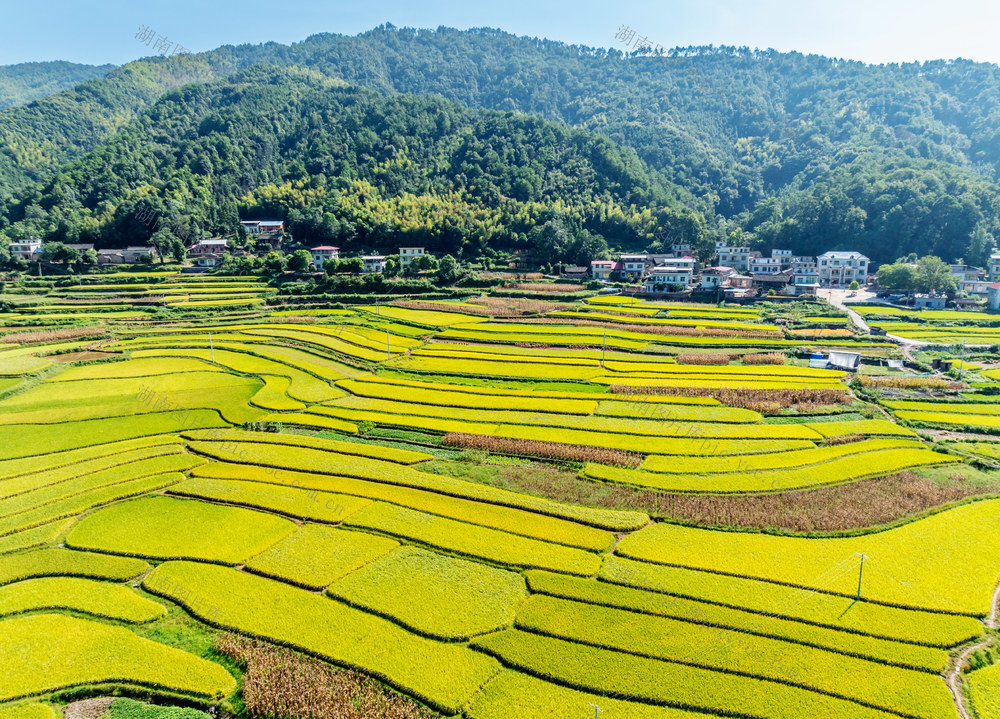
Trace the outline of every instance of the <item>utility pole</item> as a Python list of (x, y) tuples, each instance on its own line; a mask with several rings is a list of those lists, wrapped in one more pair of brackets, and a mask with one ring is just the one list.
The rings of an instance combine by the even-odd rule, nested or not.
[(861, 587), (864, 561), (867, 556), (862, 553), (857, 553), (860, 554), (861, 560), (859, 571), (859, 579), (856, 600), (861, 600)]
[(593, 707), (595, 710), (595, 719), (598, 719), (598, 714), (600, 713), (604, 713), (604, 710), (600, 709), (597, 705), (588, 702), (589, 706)]
[(211, 357), (213, 364), (215, 363), (214, 352), (214, 345), (212, 341), (212, 338), (211, 331), (209, 331), (209, 339), (210, 343)]
[(390, 339), (390, 334), (388, 329), (386, 329), (387, 354), (387, 359), (391, 360)]
[(960, 350), (960, 362), (958, 370), (958, 380), (961, 381), (962, 375), (962, 370), (964, 366), (964, 357), (965, 341), (964, 337), (961, 341)]
[(605, 369), (605, 362), (606, 340), (606, 327), (603, 332), (602, 343), (602, 350), (601, 365), (602, 369)]

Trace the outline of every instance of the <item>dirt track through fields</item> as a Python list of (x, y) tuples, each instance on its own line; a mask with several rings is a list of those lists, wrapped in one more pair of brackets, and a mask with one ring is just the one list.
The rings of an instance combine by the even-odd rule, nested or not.
[[(966, 704), (962, 676), (962, 670), (967, 663), (969, 657), (977, 650), (990, 644), (992, 640), (988, 639), (968, 647), (962, 651), (954, 658), (953, 662), (946, 672), (946, 681), (954, 699), (959, 716), (963, 719), (972, 719), (972, 715)], [(990, 611), (984, 623), (989, 628), (995, 630), (998, 626), (998, 613), (1000, 613), (1000, 584), (998, 584), (992, 596)]]

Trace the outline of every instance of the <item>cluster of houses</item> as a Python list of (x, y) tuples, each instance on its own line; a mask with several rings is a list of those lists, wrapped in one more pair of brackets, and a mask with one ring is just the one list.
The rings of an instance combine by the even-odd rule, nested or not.
[(753, 292), (773, 290), (781, 295), (800, 295), (812, 293), (819, 287), (849, 287), (855, 280), (860, 285), (867, 283), (870, 259), (860, 253), (851, 251), (831, 251), (816, 257), (794, 255), (791, 250), (774, 249), (769, 256), (746, 247), (731, 247), (719, 242), (716, 248), (713, 265), (701, 268), (693, 255), (691, 245), (675, 244), (667, 254), (622, 254), (618, 260), (596, 260), (591, 263), (591, 277), (603, 281), (613, 280), (641, 282), (645, 291), (651, 293), (674, 291), (721, 291), (734, 296), (743, 296)]
[[(313, 260), (313, 264), (317, 269), (321, 269), (327, 260), (339, 259), (339, 248), (330, 246), (318, 246), (310, 249)], [(383, 255), (362, 255), (363, 269), (364, 273), (379, 273), (384, 270), (387, 256)], [(399, 247), (399, 258), (401, 266), (405, 268), (416, 258), (425, 254), (425, 247)]]
[[(106, 249), (96, 250), (97, 265), (106, 265), (135, 264), (142, 262), (145, 257), (155, 260), (158, 256), (155, 248), (148, 246), (130, 246), (123, 249)], [(10, 242), (9, 251), (12, 256), (19, 257), (31, 262), (36, 262), (40, 260), (43, 252), (43, 241), (39, 238), (31, 238)], [(88, 243), (80, 243), (78, 244), (65, 244), (66, 247), (82, 253), (95, 249), (95, 245)]]

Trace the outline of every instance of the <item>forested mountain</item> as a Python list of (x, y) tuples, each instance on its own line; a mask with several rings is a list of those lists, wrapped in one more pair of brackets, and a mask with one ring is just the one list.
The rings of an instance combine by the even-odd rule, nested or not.
[(240, 216), (286, 217), (294, 237), (312, 243), (333, 242), (347, 249), (390, 247), (402, 242), (460, 254), (535, 249), (543, 258), (583, 262), (606, 251), (606, 240), (624, 246), (643, 246), (673, 237), (696, 241), (705, 234), (699, 220), (656, 173), (650, 173), (634, 152), (601, 136), (530, 116), (467, 108), (435, 96), (384, 95), (322, 76), (311, 70), (260, 65), (216, 83), (191, 85), (171, 92), (103, 146), (63, 169), (43, 187), (20, 225), (32, 225), (50, 239), (114, 246), (147, 239), (155, 229), (139, 219), (145, 207), (162, 220), (159, 227), (180, 236), (235, 230)]
[[(519, 37), (493, 30), (402, 31), (387, 25), (356, 37), (320, 34), (290, 47), (278, 45), (227, 47), (202, 55), (149, 59), (127, 65), (76, 89), (23, 107), (0, 111), (0, 186), (8, 192), (0, 223), (8, 235), (35, 227), (55, 237), (99, 231), (122, 198), (107, 197), (110, 207), (79, 220), (49, 217), (54, 197), (92, 194), (85, 177), (61, 166), (106, 141), (119, 142), (130, 136), (133, 119), (153, 135), (159, 108), (140, 118), (159, 98), (186, 83), (211, 83), (259, 63), (297, 68), (300, 77), (336, 79), (389, 96), (399, 93), (440, 96), (465, 106), (531, 115), (607, 136), (624, 158), (631, 147), (641, 161), (634, 165), (674, 210), (661, 227), (604, 236), (612, 244), (670, 238), (677, 231), (676, 199), (691, 207), (685, 232), (695, 227), (704, 246), (727, 237), (763, 247), (786, 247), (805, 253), (841, 248), (859, 249), (881, 263), (916, 250), (979, 263), (1000, 232), (1000, 68), (964, 61), (877, 66), (793, 53), (762, 52), (741, 48), (685, 48), (652, 58), (645, 47), (626, 53)], [(234, 172), (255, 187), (286, 179), (297, 159), (305, 169), (301, 182), (333, 180), (336, 156), (315, 156), (316, 148), (302, 143), (269, 148), (282, 158), (267, 174), (253, 166)], [(476, 195), (485, 208), (540, 198), (498, 181), (523, 163), (521, 155), (498, 153), (501, 159), (488, 184), (497, 194)], [(387, 165), (378, 186), (385, 199), (398, 198), (413, 181), (400, 167)], [(207, 231), (237, 203), (224, 189), (200, 214)], [(57, 171), (80, 182), (56, 187), (51, 180)], [(606, 189), (599, 184), (578, 191), (599, 198)], [(456, 192), (462, 181), (459, 172), (446, 176)], [(171, 128), (163, 127), (163, 140), (175, 143)], [(232, 171), (225, 156), (215, 171)], [(550, 198), (570, 188), (548, 188)], [(170, 149), (175, 156), (190, 140)], [(377, 128), (368, 128), (396, 148)]]
[(0, 66), (0, 108), (26, 104), (34, 100), (72, 88), (92, 78), (102, 77), (116, 67), (110, 64), (97, 66), (60, 61), (50, 62), (29, 62), (5, 66)]

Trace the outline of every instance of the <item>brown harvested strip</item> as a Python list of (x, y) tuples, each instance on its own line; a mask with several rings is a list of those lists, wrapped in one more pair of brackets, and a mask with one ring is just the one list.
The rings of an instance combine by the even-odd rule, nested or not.
[(617, 450), (545, 441), (517, 439), (462, 433), (446, 433), (443, 439), (443, 444), (506, 454), (511, 454), (532, 457), (547, 457), (635, 468), (639, 467), (644, 457), (640, 454)]
[(104, 335), (108, 331), (102, 326), (94, 326), (90, 327), (71, 327), (59, 329), (49, 329), (40, 331), (15, 333), (2, 336), (2, 343), (28, 344), (45, 343), (94, 336)]
[(753, 353), (744, 355), (742, 359), (744, 365), (784, 365), (786, 360), (785, 354), (778, 352), (772, 352), (770, 353)]
[(843, 435), (827, 437), (820, 441), (819, 444), (823, 446), (830, 446), (848, 444), (865, 440), (866, 436), (859, 434), (849, 434), (847, 435)]
[(374, 679), (354, 671), (337, 669), (316, 659), (279, 647), (228, 632), (219, 638), (218, 650), (244, 667), (242, 693), (246, 710), (251, 717), (289, 717), (293, 719), (326, 719), (332, 717), (340, 719), (431, 719), (439, 715), (409, 699), (390, 691)]
[(677, 355), (677, 362), (680, 364), (705, 365), (727, 365), (731, 360), (731, 355), (724, 353), (683, 353)]
[[(736, 330), (712, 327), (692, 327), (680, 325), (637, 325), (629, 324), (626, 331), (639, 333), (678, 336), (765, 339), (780, 339), (784, 336), (780, 330)], [(583, 319), (579, 318), (548, 317), (543, 320), (534, 321), (546, 324), (567, 324), (583, 326), (592, 326), (616, 329), (622, 329), (621, 323)], [(693, 323), (697, 323), (698, 319), (684, 318), (689, 320)]]
[(853, 400), (848, 390), (838, 389), (787, 388), (779, 389), (672, 387), (666, 386), (634, 386), (618, 384), (612, 384), (610, 388), (612, 394), (633, 394), (712, 397), (727, 406), (757, 411), (763, 413), (774, 413), (790, 407), (800, 410), (806, 410), (817, 407), (841, 404), (850, 404)]
[(905, 389), (960, 389), (969, 387), (966, 383), (941, 379), (933, 377), (903, 377), (869, 376), (862, 375), (855, 378), (863, 387)]
[(571, 293), (584, 291), (586, 287), (578, 284), (558, 283), (536, 283), (508, 283), (504, 285), (503, 289), (509, 289), (529, 292), (552, 293)]
[(492, 297), (480, 297), (467, 300), (463, 305), (412, 300), (402, 300), (394, 302), (395, 305), (417, 310), (450, 311), (467, 314), (496, 317), (519, 317), (529, 314), (543, 314), (560, 307), (557, 303), (528, 299)]
[(581, 481), (574, 473), (552, 467), (503, 467), (499, 475), (503, 488), (561, 501), (599, 508), (638, 511), (668, 520), (704, 526), (764, 530), (768, 529), (798, 532), (833, 532), (872, 528), (961, 500), (1000, 492), (1000, 479), (989, 482), (971, 481), (959, 470), (946, 481), (920, 476), (911, 471), (842, 485), (775, 494), (748, 495), (701, 495), (686, 493), (666, 493), (598, 482)]

